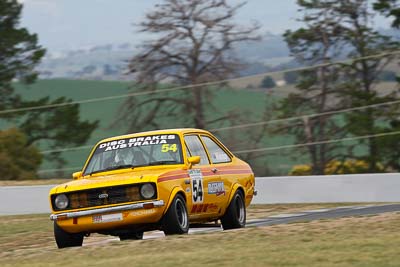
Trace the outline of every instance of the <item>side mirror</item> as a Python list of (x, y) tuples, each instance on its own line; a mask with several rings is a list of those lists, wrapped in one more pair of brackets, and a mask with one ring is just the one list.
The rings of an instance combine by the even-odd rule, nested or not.
[(190, 168), (193, 167), (191, 166), (199, 163), (200, 163), (200, 158), (201, 160), (200, 156), (191, 156), (193, 157), (189, 157), (188, 160)]
[(82, 171), (78, 171), (80, 172), (75, 172), (72, 174), (72, 178), (75, 180), (76, 180), (82, 177)]

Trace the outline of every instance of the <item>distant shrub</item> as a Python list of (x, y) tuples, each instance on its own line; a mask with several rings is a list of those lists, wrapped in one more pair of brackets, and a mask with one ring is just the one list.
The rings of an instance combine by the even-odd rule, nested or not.
[(307, 175), (311, 175), (312, 171), (312, 169), (310, 165), (302, 164), (304, 165), (297, 165), (293, 166), (290, 172), (289, 173), (290, 176), (296, 176)]
[[(326, 164), (324, 170), (324, 174), (328, 175), (337, 174), (348, 174), (367, 173), (369, 168), (368, 162), (362, 160), (358, 160), (350, 159), (343, 162), (337, 160), (333, 160)], [(302, 165), (296, 165), (290, 170), (289, 175), (297, 176), (304, 175), (312, 175), (312, 170), (311, 165), (304, 164)], [(385, 171), (384, 170), (383, 164), (379, 163), (377, 165), (377, 169), (381, 171)]]
[(27, 145), (27, 138), (22, 132), (12, 127), (11, 129), (0, 131), (0, 180), (18, 180), (33, 179), (38, 178), (36, 174), (42, 160), (42, 157), (39, 151), (36, 147)]
[(269, 76), (265, 76), (260, 85), (263, 89), (264, 88), (270, 89), (275, 87), (276, 85), (275, 81)]
[[(330, 161), (326, 166), (324, 172), (325, 170), (325, 174), (348, 174), (367, 173), (368, 171), (369, 165), (367, 161), (361, 160), (357, 160), (351, 159), (349, 160), (344, 161), (346, 162), (341, 162), (337, 160)], [(380, 163), (377, 164), (377, 169), (380, 171), (384, 171), (384, 166)]]

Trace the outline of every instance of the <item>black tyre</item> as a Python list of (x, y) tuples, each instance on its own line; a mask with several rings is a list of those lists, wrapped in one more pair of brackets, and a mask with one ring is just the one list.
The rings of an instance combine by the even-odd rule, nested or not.
[(54, 222), (54, 235), (56, 243), (59, 249), (60, 248), (82, 246), (84, 235), (79, 233), (80, 234), (76, 234), (68, 233), (58, 226), (56, 222)]
[(173, 201), (166, 214), (164, 215), (162, 223), (162, 228), (165, 235), (182, 234), (186, 234), (189, 229), (189, 221), (187, 209), (185, 199), (179, 194), (175, 196)]
[(131, 233), (119, 235), (120, 241), (129, 240), (142, 240), (143, 238), (143, 232), (134, 232), (136, 233)]
[(234, 229), (238, 228), (242, 228), (245, 227), (246, 221), (246, 208), (243, 195), (240, 190), (236, 191), (234, 196), (231, 201), (224, 215), (221, 219), (221, 222), (224, 230)]

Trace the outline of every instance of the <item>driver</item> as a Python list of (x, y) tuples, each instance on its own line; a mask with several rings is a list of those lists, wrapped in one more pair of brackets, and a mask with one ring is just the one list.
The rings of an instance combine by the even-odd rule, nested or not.
[(120, 149), (116, 150), (116, 152), (114, 160), (117, 164), (118, 165), (131, 165), (133, 161), (133, 154), (131, 150), (132, 149), (126, 148), (124, 149)]

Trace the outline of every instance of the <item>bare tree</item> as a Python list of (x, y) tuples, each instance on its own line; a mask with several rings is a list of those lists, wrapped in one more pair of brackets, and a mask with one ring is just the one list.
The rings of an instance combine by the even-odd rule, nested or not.
[(259, 38), (256, 33), (258, 27), (255, 23), (248, 27), (242, 27), (235, 24), (233, 19), (237, 12), (243, 5), (230, 6), (225, 0), (166, 0), (161, 4), (156, 6), (154, 11), (147, 14), (145, 19), (140, 25), (140, 31), (155, 36), (155, 38), (145, 42), (140, 46), (141, 52), (132, 58), (129, 65), (129, 72), (134, 74), (136, 83), (133, 90), (140, 91), (152, 91), (162, 88), (162, 84), (171, 86), (192, 85), (200, 84), (187, 90), (171, 93), (154, 94), (149, 96), (131, 97), (122, 106), (121, 119), (130, 131), (155, 128), (166, 126), (164, 122), (167, 117), (170, 126), (194, 126), (198, 128), (204, 128), (217, 125), (225, 125), (227, 120), (234, 116), (230, 114), (220, 114), (214, 103), (214, 90), (218, 89), (199, 85), (205, 82), (217, 81), (231, 77), (240, 69), (241, 65), (233, 54), (233, 47), (235, 43), (255, 40)]

